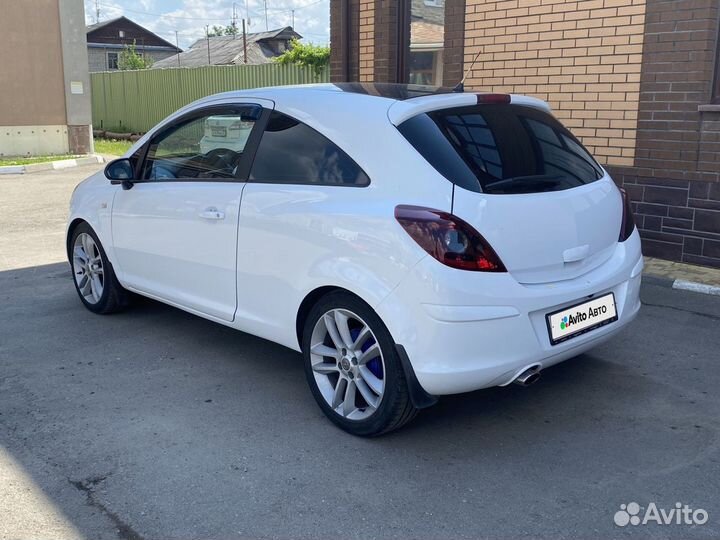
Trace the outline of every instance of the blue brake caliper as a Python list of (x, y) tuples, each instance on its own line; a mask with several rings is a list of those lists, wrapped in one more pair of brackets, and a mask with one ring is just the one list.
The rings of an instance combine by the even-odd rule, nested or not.
[[(383, 373), (382, 364), (380, 361), (379, 357), (375, 357), (366, 363), (369, 370), (379, 379), (383, 379)], [(369, 348), (375, 343), (375, 339), (371, 337), (367, 339), (361, 348), (361, 351), (364, 352)], [(360, 332), (360, 329), (351, 329), (350, 333), (353, 340), (356, 340)]]

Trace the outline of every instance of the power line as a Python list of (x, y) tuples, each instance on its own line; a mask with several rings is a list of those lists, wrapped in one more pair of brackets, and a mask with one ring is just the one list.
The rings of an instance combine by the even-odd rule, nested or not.
[[(226, 22), (228, 18), (191, 17), (142, 11), (118, 6), (102, 2), (99, 0), (89, 0), (89, 2), (94, 2), (99, 12), (100, 6), (112, 9), (118, 9), (122, 12), (125, 12), (156, 17), (160, 19), (173, 19), (191, 21), (214, 22)], [(300, 10), (314, 6), (330, 0), (316, 0), (313, 2), (295, 7), (276, 7), (278, 8), (267, 7), (267, 11), (265, 12), (266, 28), (269, 28), (270, 11), (273, 18), (286, 13), (292, 19), (294, 28), (294, 12)], [(251, 13), (256, 18), (261, 18), (257, 11), (249, 6), (250, 1), (246, 0), (246, 14), (249, 21)], [(306, 32), (302, 33), (327, 39), (328, 35)], [(234, 19), (232, 14), (230, 20), (237, 21), (237, 12), (235, 6), (235, 1), (233, 4)], [(175, 33), (155, 32), (157, 34), (171, 36), (175, 37)], [(182, 34), (196, 34), (196, 32), (190, 32), (186, 30), (179, 33)], [(267, 0), (263, 0), (266, 7), (267, 5)]]
[[(218, 18), (196, 17), (191, 17), (150, 12), (132, 9), (109, 4), (95, 0), (96, 8), (98, 14), (101, 6), (112, 9), (118, 9), (132, 13), (148, 15), (164, 18), (170, 18), (183, 20), (200, 21), (213, 21), (211, 22), (225, 21), (226, 17)], [(281, 13), (296, 11), (311, 7), (324, 2), (328, 2), (330, 0), (317, 0), (311, 3), (294, 7), (288, 6), (272, 8), (267, 6), (267, 1), (265, 0), (265, 7), (264, 11), (268, 12)], [(250, 12), (255, 10), (251, 10), (246, 1), (246, 13), (249, 19)]]
[[(185, 20), (198, 21), (209, 21), (216, 22), (221, 21), (225, 21), (228, 19), (226, 17), (220, 18), (213, 18), (191, 17), (178, 16), (167, 14), (152, 13), (150, 12), (135, 10), (123, 7), (119, 8), (124, 12), (126, 11), (132, 13), (148, 15), (164, 18), (168, 18)], [(116, 8), (117, 6), (101, 3), (99, 2), (100, 5), (105, 7), (112, 8)]]
[(317, 0), (309, 4), (293, 7), (269, 8), (268, 7), (268, 11), (281, 12), (290, 12), (299, 10), (314, 6), (323, 2), (326, 2), (330, 0)]

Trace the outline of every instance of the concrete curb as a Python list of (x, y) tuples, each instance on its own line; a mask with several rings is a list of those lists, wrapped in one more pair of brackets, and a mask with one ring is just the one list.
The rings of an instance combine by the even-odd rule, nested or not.
[(24, 165), (10, 166), (4, 166), (0, 167), (0, 175), (5, 174), (22, 174), (45, 171), (52, 170), (59, 170), (74, 167), (99, 163), (103, 163), (105, 160), (101, 155), (93, 155), (91, 156), (40, 163)]
[(720, 286), (716, 286), (695, 282), (677, 279), (673, 283), (672, 289), (686, 290), (703, 294), (707, 294), (711, 295), (720, 296)]
[(720, 296), (720, 286), (716, 286), (679, 279), (675, 279), (665, 276), (650, 274), (643, 274), (643, 282), (655, 285), (678, 290), (685, 290), (702, 294)]

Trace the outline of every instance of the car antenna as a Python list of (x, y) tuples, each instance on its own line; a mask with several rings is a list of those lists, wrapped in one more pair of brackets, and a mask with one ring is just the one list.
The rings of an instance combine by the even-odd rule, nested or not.
[(460, 82), (454, 87), (452, 91), (455, 92), (460, 93), (464, 92), (464, 84), (465, 80), (471, 71), (483, 51), (482, 47), (481, 47), (468, 69), (467, 69)]

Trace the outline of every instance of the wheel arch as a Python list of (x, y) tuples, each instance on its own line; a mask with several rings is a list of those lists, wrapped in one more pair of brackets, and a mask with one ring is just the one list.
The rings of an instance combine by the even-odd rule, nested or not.
[[(353, 296), (364, 303), (373, 310), (384, 325), (394, 343), (394, 338), (390, 329), (375, 308), (366, 300), (356, 293), (340, 286), (321, 286), (309, 292), (300, 304), (296, 318), (296, 332), (299, 348), (302, 352), (302, 333), (309, 313), (313, 306), (325, 296), (333, 292), (342, 292)], [(405, 349), (402, 345), (396, 343), (395, 346), (405, 378), (411, 402), (415, 408), (422, 409), (434, 405), (438, 400), (436, 396), (428, 394), (420, 384), (415, 374), (414, 369)]]
[(90, 226), (88, 222), (84, 219), (77, 217), (69, 223), (67, 228), (66, 239), (66, 252), (69, 262), (72, 258), (72, 247), (71, 245), (72, 241), (72, 237), (76, 228), (82, 223), (86, 223)]
[(354, 292), (343, 287), (330, 285), (318, 287), (309, 292), (303, 299), (298, 308), (296, 318), (296, 334), (299, 350), (302, 350), (302, 335), (305, 324), (310, 311), (315, 304), (323, 297), (333, 292), (341, 292), (349, 294), (357, 298), (366, 304), (375, 311), (371, 303), (361, 296)]

